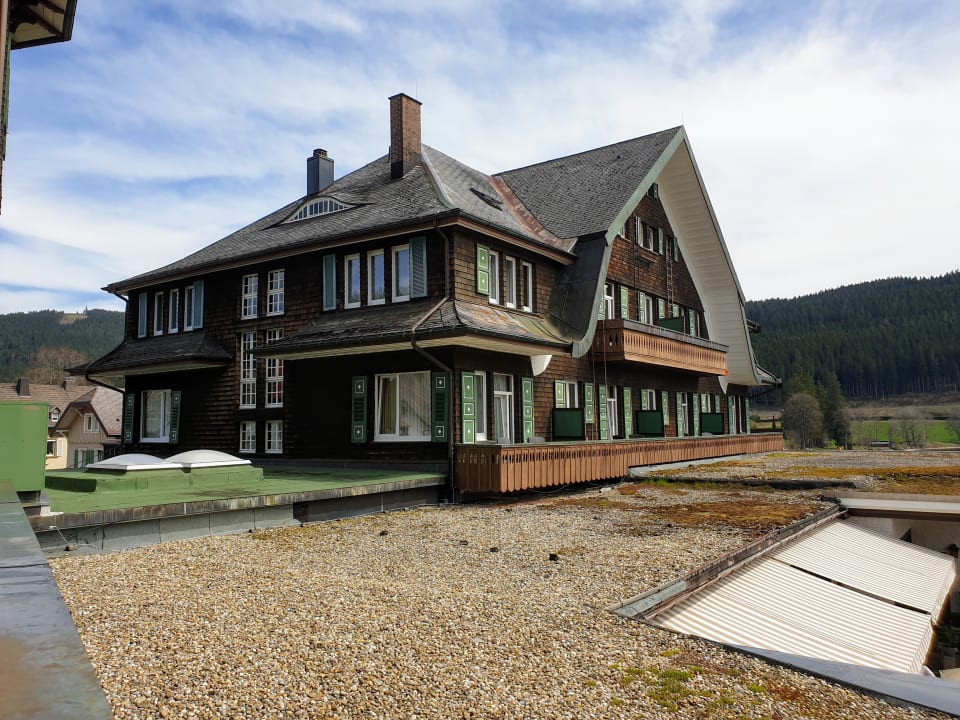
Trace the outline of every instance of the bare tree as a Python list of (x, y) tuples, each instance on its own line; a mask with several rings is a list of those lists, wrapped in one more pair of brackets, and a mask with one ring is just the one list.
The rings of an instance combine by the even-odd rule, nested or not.
[(822, 443), (823, 416), (819, 403), (814, 397), (806, 393), (801, 392), (791, 395), (784, 406), (782, 417), (784, 430), (788, 437), (801, 448), (807, 448)]
[(33, 383), (53, 385), (59, 384), (69, 375), (65, 369), (81, 365), (86, 362), (86, 358), (81, 352), (69, 347), (57, 347), (45, 346), (38, 349), (33, 357), (28, 376)]
[(956, 439), (959, 444), (960, 442), (960, 416), (956, 417), (948, 418), (945, 424), (947, 429)]
[(913, 407), (908, 407), (901, 410), (898, 414), (896, 421), (897, 434), (900, 442), (908, 446), (918, 448), (925, 447), (927, 443), (927, 422), (921, 411)]

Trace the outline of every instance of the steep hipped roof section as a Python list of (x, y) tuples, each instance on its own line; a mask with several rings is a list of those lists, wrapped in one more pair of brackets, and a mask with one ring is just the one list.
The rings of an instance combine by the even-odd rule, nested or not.
[(521, 201), (549, 231), (562, 238), (575, 238), (596, 233), (605, 233), (636, 190), (682, 128), (678, 127), (580, 153), (509, 171), (499, 174)]
[[(85, 413), (92, 411), (96, 416), (104, 432), (109, 436), (119, 436), (121, 432), (122, 402), (122, 392), (99, 386), (91, 389), (84, 395), (70, 403), (57, 425), (56, 430), (64, 430)], [(68, 412), (75, 409), (75, 413)]]
[(139, 339), (126, 339), (111, 352), (83, 367), (71, 371), (76, 372), (82, 371), (87, 375), (119, 376), (178, 370), (222, 367), (231, 361), (232, 357), (213, 337), (202, 331)]

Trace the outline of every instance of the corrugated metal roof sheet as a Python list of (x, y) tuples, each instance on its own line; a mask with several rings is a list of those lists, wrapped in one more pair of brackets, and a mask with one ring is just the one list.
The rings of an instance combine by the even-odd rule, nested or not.
[[(654, 617), (654, 624), (728, 644), (747, 646), (901, 672), (919, 672), (932, 640), (932, 616), (936, 617), (956, 574), (953, 559), (913, 545), (840, 523), (832, 523), (722, 579)], [(930, 608), (929, 612), (910, 609), (914, 607)]]
[(837, 522), (824, 527), (817, 532), (788, 545), (769, 556), (806, 571), (840, 583), (848, 587), (937, 616), (953, 583), (955, 575), (955, 563), (953, 558), (944, 554), (895, 539), (877, 532), (847, 522)]

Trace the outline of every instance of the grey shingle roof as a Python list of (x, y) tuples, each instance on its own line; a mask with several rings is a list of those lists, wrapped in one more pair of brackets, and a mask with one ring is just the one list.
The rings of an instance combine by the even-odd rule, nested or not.
[(110, 436), (119, 436), (121, 432), (123, 396), (121, 392), (98, 386), (91, 389), (84, 395), (70, 403), (67, 409), (77, 408), (78, 414), (64, 412), (56, 426), (56, 430), (65, 430), (85, 412), (92, 410), (97, 417), (105, 433)]
[(498, 174), (509, 186), (521, 201), (549, 231), (562, 238), (573, 238), (598, 232), (605, 232), (681, 128), (677, 127), (649, 135)]
[(92, 374), (107, 374), (157, 365), (182, 364), (224, 364), (232, 360), (232, 356), (212, 337), (202, 330), (180, 334), (140, 339), (127, 339), (112, 351), (86, 366), (86, 372)]

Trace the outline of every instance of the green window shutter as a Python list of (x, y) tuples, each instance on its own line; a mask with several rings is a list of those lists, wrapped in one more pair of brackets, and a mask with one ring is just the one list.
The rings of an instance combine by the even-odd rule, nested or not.
[(322, 286), (323, 306), (323, 311), (336, 310), (336, 257), (333, 253), (323, 256), (323, 282)]
[(677, 437), (683, 437), (684, 433), (681, 416), (682, 414), (682, 397), (683, 393), (677, 391), (676, 396), (676, 405), (677, 427)]
[(584, 383), (584, 415), (586, 424), (592, 424), (595, 422), (594, 399), (594, 385), (591, 383)]
[(624, 437), (629, 438), (633, 433), (632, 402), (632, 392), (631, 388), (625, 386), (623, 389), (623, 402), (624, 424)]
[(624, 319), (629, 319), (629, 289), (621, 285), (620, 292), (620, 317)]
[(599, 308), (598, 317), (599, 320), (606, 320), (606, 301), (605, 288), (601, 287), (601, 300)]
[(641, 394), (640, 398), (641, 402), (641, 410), (645, 411), (650, 409), (648, 406), (648, 394), (645, 389), (641, 388)]
[(665, 430), (669, 424), (669, 420), (670, 416), (669, 411), (669, 393), (665, 390), (661, 392), (661, 400), (663, 416), (664, 426)]
[(734, 434), (736, 426), (735, 409), (735, 405), (732, 394), (727, 396), (728, 412), (728, 434)]
[(461, 405), (462, 439), (463, 444), (474, 444), (476, 440), (476, 377), (473, 371), (463, 371), (461, 375)]
[(607, 389), (605, 385), (600, 385), (597, 394), (599, 424), (600, 426), (600, 440), (609, 440), (609, 424), (607, 412)]
[(679, 251), (677, 238), (673, 237), (671, 241), (673, 260), (675, 262), (679, 261)]
[[(672, 316), (675, 318), (680, 317), (681, 313), (681, 309), (678, 304), (674, 303), (672, 306)], [(682, 330), (682, 323), (680, 323), (678, 330)]]
[(531, 442), (530, 441), (534, 434), (534, 393), (533, 378), (521, 378), (521, 393), (522, 421), (523, 443)]
[(365, 443), (367, 438), (367, 425), (366, 421), (367, 409), (367, 376), (352, 376), (352, 385), (351, 424), (351, 442), (356, 443)]
[(749, 398), (744, 398), (745, 416), (745, 427), (746, 433), (751, 433), (750, 418), (750, 406)]
[(688, 319), (689, 333), (691, 336), (695, 335), (696, 323), (696, 310), (691, 309), (688, 313)]
[(658, 238), (658, 245), (657, 250), (659, 254), (663, 255), (665, 254), (664, 241), (664, 234), (662, 228), (657, 228)]
[(700, 436), (700, 410), (699, 395), (695, 393), (692, 396), (693, 434), (695, 436)]
[(642, 292), (638, 292), (637, 296), (637, 300), (638, 312), (637, 314), (639, 322), (644, 323), (648, 322), (645, 311), (645, 294)]
[(204, 280), (198, 280), (193, 283), (193, 310), (192, 327), (195, 329), (201, 329), (203, 326), (204, 310)]
[(565, 407), (565, 382), (558, 380), (555, 383), (555, 407), (560, 408)]
[(147, 293), (140, 293), (138, 296), (138, 337), (145, 337), (147, 333), (147, 314), (148, 300)]
[(128, 444), (133, 442), (134, 417), (135, 411), (135, 393), (126, 393), (124, 399), (122, 424), (123, 434), (123, 443)]
[(449, 415), (448, 411), (449, 381), (449, 375), (444, 372), (434, 372), (432, 376), (432, 402), (431, 441), (436, 442), (447, 442), (449, 433)]
[(424, 236), (419, 236), (411, 238), (409, 246), (410, 254), (410, 279), (411, 283), (410, 292), (410, 298), (421, 298), (427, 296), (427, 265), (426, 240)]
[(666, 318), (666, 302), (664, 298), (658, 298), (657, 300), (658, 314), (658, 319)]
[(715, 413), (721, 413), (720, 394), (715, 394), (713, 398), (713, 407)]
[(179, 390), (171, 390), (170, 413), (169, 442), (176, 445), (179, 441), (179, 431), (180, 413), (182, 397), (182, 392)]
[(477, 292), (482, 295), (489, 295), (489, 251), (487, 247), (479, 244), (476, 247), (477, 252), (476, 263), (476, 274)]

